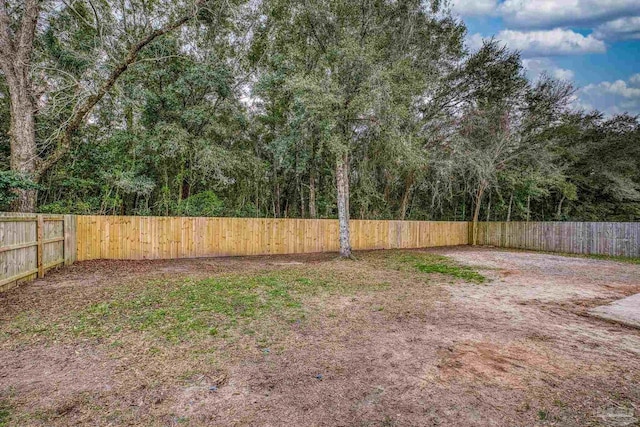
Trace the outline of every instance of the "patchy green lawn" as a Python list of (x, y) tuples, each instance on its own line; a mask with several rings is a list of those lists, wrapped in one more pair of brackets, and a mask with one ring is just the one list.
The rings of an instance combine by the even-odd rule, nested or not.
[(390, 257), (391, 264), (407, 269), (408, 268), (418, 272), (429, 274), (438, 274), (443, 276), (480, 284), (486, 282), (486, 277), (476, 271), (476, 269), (458, 263), (448, 257), (436, 254), (406, 254), (400, 253)]
[[(564, 282), (572, 268), (570, 259), (557, 271), (544, 272), (544, 255), (527, 255), (516, 259), (502, 251), (448, 249), (437, 251), (379, 251), (358, 254), (358, 261), (340, 261), (332, 254), (163, 261), (81, 263), (0, 296), (0, 426), (135, 425), (382, 425), (466, 424), (557, 425), (587, 425), (598, 418), (598, 411), (610, 401), (623, 408), (634, 408), (639, 394), (626, 382), (640, 378), (634, 351), (640, 352), (638, 333), (622, 329), (594, 335), (593, 328), (613, 328), (575, 315), (586, 303), (582, 295), (574, 307), (569, 296), (584, 289), (599, 303), (616, 288), (601, 288), (594, 280), (604, 266), (582, 267), (575, 282)], [(606, 276), (626, 294), (635, 286), (618, 264), (606, 264)], [(624, 341), (627, 351), (614, 358), (615, 347)], [(561, 306), (538, 303), (539, 299), (564, 301)], [(529, 260), (540, 260), (540, 268), (528, 265)], [(567, 332), (557, 328), (560, 317)]]

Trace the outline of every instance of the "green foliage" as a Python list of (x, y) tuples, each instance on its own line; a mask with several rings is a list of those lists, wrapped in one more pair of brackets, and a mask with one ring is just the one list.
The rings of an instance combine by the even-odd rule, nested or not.
[(94, 213), (97, 209), (95, 203), (91, 203), (91, 201), (86, 201), (63, 199), (65, 200), (58, 200), (48, 204), (42, 205), (38, 208), (38, 212), (52, 214), (69, 214), (86, 215)]
[[(637, 117), (573, 111), (570, 102), (575, 88), (546, 76), (527, 82), (519, 55), (491, 39), (475, 52), (464, 51), (465, 24), (449, 15), (442, 1), (355, 2), (346, 0), (265, 0), (251, 6), (242, 0), (205, 8), (181, 30), (164, 35), (147, 45), (91, 113), (91, 120), (74, 131), (70, 151), (41, 178), (37, 211), (51, 213), (147, 215), (212, 215), (274, 217), (336, 217), (335, 155), (349, 153), (350, 216), (373, 219), (471, 220), (477, 204), (480, 220), (586, 220), (637, 221), (640, 217), (640, 125)], [(134, 43), (161, 21), (183, 14), (183, 3), (131, 2), (66, 3), (49, 10), (37, 34), (33, 56), (33, 93), (45, 89), (37, 110), (37, 152), (45, 159), (54, 149), (60, 128)], [(10, 169), (10, 98), (6, 80), (0, 75), (0, 169)], [(8, 209), (16, 188), (34, 188), (30, 181), (4, 171), (0, 177), (0, 209)]]
[(425, 273), (436, 273), (461, 279), (469, 282), (482, 283), (487, 279), (469, 267), (452, 265), (445, 262), (429, 262), (427, 263), (416, 263), (415, 268), (419, 271)]
[(16, 198), (15, 189), (38, 189), (40, 187), (30, 179), (12, 171), (0, 171), (0, 210), (9, 210), (11, 204)]
[(3, 427), (8, 425), (9, 421), (11, 421), (11, 410), (10, 406), (3, 401), (0, 401), (0, 427)]
[(181, 201), (177, 210), (180, 215), (187, 216), (218, 216), (223, 210), (223, 203), (213, 191), (206, 191), (191, 196)]

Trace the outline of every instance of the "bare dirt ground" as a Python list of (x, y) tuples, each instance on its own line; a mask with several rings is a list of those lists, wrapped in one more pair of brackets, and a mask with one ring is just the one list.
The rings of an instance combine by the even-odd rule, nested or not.
[[(359, 261), (338, 261), (333, 254), (132, 262), (83, 262), (0, 295), (0, 425), (216, 425), (217, 426), (640, 426), (640, 330), (590, 317), (589, 309), (640, 292), (640, 265), (522, 252), (460, 247), (424, 251), (378, 251), (358, 254)], [(255, 280), (268, 285), (257, 300), (249, 293), (237, 296), (232, 286), (218, 285), (218, 290), (233, 298), (235, 310), (207, 318), (209, 335), (183, 318), (183, 311), (171, 311), (164, 300), (179, 301), (192, 312), (205, 316), (200, 301), (207, 296), (194, 291), (202, 280)], [(439, 254), (471, 267), (488, 279), (485, 283), (469, 283), (446, 274), (426, 274), (401, 263), (402, 257)], [(211, 319), (227, 322), (223, 334)], [(246, 313), (236, 320), (234, 313)]]

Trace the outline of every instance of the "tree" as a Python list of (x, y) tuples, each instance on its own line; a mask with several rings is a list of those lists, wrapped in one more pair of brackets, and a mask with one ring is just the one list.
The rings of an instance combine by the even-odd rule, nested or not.
[[(191, 6), (178, 17), (155, 27), (150, 16), (142, 25), (133, 25), (127, 36), (137, 35), (136, 41), (127, 40), (126, 48), (117, 53), (117, 58), (104, 65), (98, 60), (72, 72), (59, 68), (56, 72), (72, 79), (75, 83), (72, 105), (62, 125), (52, 132), (51, 139), (55, 140), (55, 147), (42, 157), (36, 139), (37, 116), (41, 110), (40, 102), (53, 94), (55, 82), (51, 79), (36, 80), (33, 60), (35, 55), (38, 21), (43, 18), (44, 26), (50, 28), (63, 15), (77, 15), (80, 22), (78, 26), (87, 27), (84, 32), (94, 46), (94, 54), (107, 56), (114, 53), (108, 44), (126, 41), (111, 29), (107, 28), (109, 17), (119, 14), (125, 20), (131, 10), (125, 7), (119, 11), (102, 9), (103, 15), (91, 4), (93, 15), (88, 14), (89, 8), (83, 3), (62, 7), (61, 12), (43, 9), (45, 2), (40, 0), (25, 0), (23, 4), (11, 7), (6, 0), (0, 0), (0, 64), (10, 95), (10, 121), (11, 170), (38, 183), (45, 172), (70, 150), (73, 136), (91, 111), (111, 89), (120, 77), (136, 60), (140, 52), (156, 39), (181, 26), (196, 16), (202, 0)], [(18, 211), (34, 211), (36, 202), (36, 190), (23, 188), (18, 189), (14, 209)], [(48, 67), (49, 62), (64, 62), (65, 58), (60, 50), (52, 52), (54, 61), (44, 61), (43, 68)], [(92, 83), (83, 88), (82, 78), (97, 78), (98, 84)], [(45, 30), (44, 37), (53, 37), (50, 31)], [(109, 69), (104, 74), (100, 73), (102, 67)]]
[[(481, 220), (637, 220), (640, 216), (640, 167), (638, 151), (639, 119), (626, 115), (607, 117), (600, 113), (572, 111), (572, 87), (544, 76), (531, 81), (524, 79), (520, 57), (490, 40), (478, 52), (468, 53), (463, 49), (464, 25), (439, 9), (440, 2), (419, 1), (275, 0), (204, 3), (132, 0), (113, 2), (44, 0), (37, 3), (1, 1), (9, 31), (2, 34), (6, 58), (16, 58), (27, 4), (38, 5), (29, 66), (10, 60), (9, 78), (0, 70), (0, 170), (4, 203), (38, 191), (37, 211), (59, 213), (145, 215), (206, 215), (340, 218), (343, 255), (349, 256), (348, 219)], [(196, 15), (179, 29), (157, 36), (134, 54), (135, 58), (104, 92), (105, 84), (142, 39), (172, 23)], [(34, 126), (35, 145), (19, 145), (38, 155), (19, 155), (12, 130), (14, 120), (22, 120), (20, 130)], [(26, 81), (28, 98), (8, 86), (14, 74)], [(14, 114), (14, 106), (30, 104), (33, 117)]]
[(272, 24), (270, 36), (274, 50), (283, 49), (292, 69), (290, 90), (296, 101), (306, 112), (305, 117), (316, 124), (327, 154), (333, 158), (336, 187), (336, 202), (340, 227), (340, 256), (351, 257), (349, 232), (350, 200), (350, 170), (353, 165), (352, 155), (356, 149), (374, 142), (392, 144), (409, 139), (405, 125), (415, 112), (416, 102), (425, 92), (429, 75), (442, 61), (459, 54), (464, 30), (462, 25), (440, 10), (439, 1), (428, 2), (413, 0), (394, 2), (309, 0), (303, 3), (284, 0), (266, 2)]

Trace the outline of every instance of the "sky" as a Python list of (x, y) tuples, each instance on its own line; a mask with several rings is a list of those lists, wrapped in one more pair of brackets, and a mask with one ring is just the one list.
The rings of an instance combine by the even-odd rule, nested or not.
[(483, 39), (494, 37), (512, 49), (520, 51), (529, 77), (534, 80), (543, 72), (556, 78), (572, 81), (578, 89), (576, 103), (578, 107), (587, 110), (597, 109), (609, 115), (624, 113), (640, 115), (640, 0), (451, 0), (453, 12), (464, 20), (468, 28), (467, 45), (472, 51), (481, 46)]

